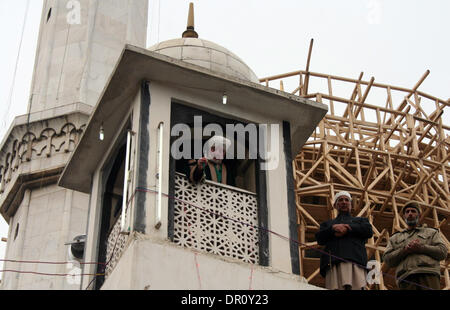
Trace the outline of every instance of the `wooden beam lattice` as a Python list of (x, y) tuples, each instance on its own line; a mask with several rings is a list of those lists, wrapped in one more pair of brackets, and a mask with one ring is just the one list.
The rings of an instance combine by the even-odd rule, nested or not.
[[(298, 214), (301, 274), (312, 284), (324, 286), (324, 281), (319, 272), (319, 252), (314, 250), (319, 248), (314, 237), (320, 223), (337, 215), (332, 206), (332, 200), (337, 191), (348, 190), (353, 196), (353, 215), (368, 217), (374, 229), (374, 236), (368, 242), (366, 247), (369, 259), (378, 260), (386, 277), (381, 277), (380, 285), (372, 285), (369, 289), (395, 289), (394, 270), (388, 270), (381, 260), (390, 235), (407, 227), (399, 211), (407, 201), (413, 199), (420, 202), (423, 210), (421, 221), (431, 227), (438, 228), (445, 243), (450, 247), (450, 150), (449, 123), (442, 120), (449, 112), (450, 102), (417, 90), (428, 75), (428, 70), (411, 89), (378, 83), (372, 78), (368, 81), (363, 80), (363, 73), (356, 79), (311, 72), (309, 68), (312, 45), (311, 41), (307, 71), (298, 71), (260, 79), (268, 86), (275, 81), (285, 89), (289, 88), (288, 78), (297, 77), (300, 82), (291, 93), (329, 105), (330, 110), (294, 160), (296, 187), (295, 191)], [(441, 285), (443, 289), (450, 289), (449, 258), (441, 263)]]

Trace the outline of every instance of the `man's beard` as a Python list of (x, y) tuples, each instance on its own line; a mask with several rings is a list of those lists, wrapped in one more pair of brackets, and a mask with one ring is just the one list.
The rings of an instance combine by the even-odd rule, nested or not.
[(406, 219), (406, 224), (409, 226), (417, 226), (419, 218), (417, 217), (411, 220)]
[(340, 214), (344, 214), (349, 215), (350, 213), (351, 212), (349, 208), (345, 210), (339, 209), (338, 212)]
[(214, 159), (209, 159), (210, 161), (216, 164), (221, 164), (223, 160), (222, 159), (218, 159), (212, 158)]

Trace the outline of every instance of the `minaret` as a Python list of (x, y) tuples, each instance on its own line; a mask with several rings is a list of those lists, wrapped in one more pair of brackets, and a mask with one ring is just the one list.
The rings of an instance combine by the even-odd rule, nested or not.
[[(65, 277), (60, 274), (75, 274), (79, 271), (67, 244), (77, 236), (86, 234), (89, 195), (57, 186), (57, 181), (85, 128), (87, 121), (119, 59), (125, 43), (145, 47), (146, 39), (148, 0), (119, 1), (115, 0), (44, 0), (30, 98), (26, 115), (16, 117), (0, 147), (0, 212), (9, 225), (8, 243), (5, 258), (9, 260), (36, 262), (30, 263), (5, 262), (4, 269), (13, 271), (3, 273), (1, 289), (80, 289), (80, 277)], [(68, 264), (48, 264), (48, 262), (73, 262)]]
[(28, 112), (39, 112), (75, 103), (81, 103), (92, 107), (96, 104), (100, 94), (118, 59), (125, 43), (145, 47), (146, 39), (148, 0), (117, 1), (81, 0), (75, 1), (57, 0), (44, 1), (35, 66)]

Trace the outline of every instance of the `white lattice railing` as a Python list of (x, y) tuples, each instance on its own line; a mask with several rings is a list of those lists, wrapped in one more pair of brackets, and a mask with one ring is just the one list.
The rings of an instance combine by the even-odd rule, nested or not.
[(126, 242), (128, 238), (128, 234), (120, 234), (121, 226), (121, 215), (117, 220), (111, 232), (108, 237), (107, 242), (106, 261), (107, 263), (105, 271), (105, 280), (109, 276), (120, 258), (125, 247)]
[(175, 180), (174, 235), (174, 242), (182, 246), (239, 260), (248, 263), (257, 264), (259, 259), (258, 232), (256, 228), (258, 224), (257, 207), (257, 199), (256, 194), (235, 188), (208, 181), (198, 185), (192, 185), (184, 175), (176, 173)]

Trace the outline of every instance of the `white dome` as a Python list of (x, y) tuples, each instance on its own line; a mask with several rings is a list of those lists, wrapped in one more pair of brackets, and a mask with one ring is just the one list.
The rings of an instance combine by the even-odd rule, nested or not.
[(149, 48), (149, 50), (177, 59), (203, 67), (213, 71), (225, 74), (256, 83), (260, 83), (254, 72), (237, 56), (233, 53), (221, 46), (209, 41), (197, 38), (180, 38), (162, 42)]

